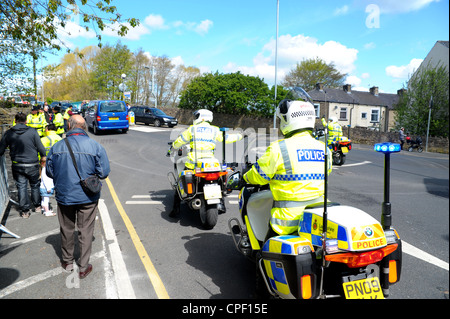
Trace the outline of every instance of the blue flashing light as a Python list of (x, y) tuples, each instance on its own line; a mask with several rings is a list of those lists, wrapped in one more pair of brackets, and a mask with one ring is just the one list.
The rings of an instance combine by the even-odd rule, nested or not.
[(387, 153), (392, 153), (399, 152), (401, 151), (401, 147), (400, 144), (396, 143), (393, 143), (387, 142), (385, 143), (378, 143), (374, 145), (374, 150), (378, 152)]
[(226, 127), (222, 127), (221, 126), (220, 131), (227, 131), (230, 129)]

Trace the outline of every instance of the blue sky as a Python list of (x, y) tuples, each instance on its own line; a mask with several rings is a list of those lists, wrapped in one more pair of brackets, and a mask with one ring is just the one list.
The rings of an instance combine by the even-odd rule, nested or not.
[[(328, 0), (316, 1), (294, 0), (279, 0), (278, 77), (279, 84), (286, 74), (304, 59), (318, 57), (328, 62), (333, 62), (339, 71), (348, 74), (347, 83), (352, 84), (352, 89), (367, 91), (371, 86), (378, 86), (381, 92), (394, 93), (404, 85), (412, 72), (417, 68), (438, 40), (449, 40), (449, 0), (354, 0), (342, 1)], [(124, 17), (138, 18), (142, 25), (129, 31), (126, 37), (120, 39), (121, 43), (127, 45), (134, 53), (139, 47), (152, 56), (168, 56), (176, 64), (181, 63), (187, 66), (195, 66), (206, 72), (230, 73), (238, 71), (263, 78), (269, 86), (274, 84), (275, 72), (276, 0), (113, 0), (112, 3)], [(72, 35), (63, 37), (67, 46), (73, 48), (98, 44), (94, 33), (76, 30), (76, 16), (66, 28)], [(114, 45), (120, 38), (114, 34), (106, 32), (102, 36), (102, 42)], [(57, 63), (66, 52), (62, 51), (48, 59), (46, 63)]]

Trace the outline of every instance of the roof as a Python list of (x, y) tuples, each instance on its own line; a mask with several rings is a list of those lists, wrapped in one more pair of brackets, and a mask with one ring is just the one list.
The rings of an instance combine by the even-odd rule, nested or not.
[(324, 90), (320, 90), (317, 88), (308, 92), (308, 93), (313, 100), (319, 102), (329, 102), (349, 104), (369, 105), (386, 107), (389, 109), (393, 109), (393, 106), (398, 102), (399, 96), (398, 94), (386, 93), (379, 93), (376, 95), (370, 92), (358, 91), (352, 91), (348, 92), (341, 89), (324, 88)]

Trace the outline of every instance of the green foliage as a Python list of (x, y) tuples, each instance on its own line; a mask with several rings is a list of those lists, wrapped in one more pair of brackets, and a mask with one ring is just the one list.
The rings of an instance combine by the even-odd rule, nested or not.
[[(205, 108), (217, 113), (244, 114), (250, 115), (265, 116), (273, 115), (275, 104), (273, 100), (274, 96), (274, 92), (270, 91), (266, 83), (260, 78), (241, 74), (240, 72), (228, 74), (219, 74), (217, 71), (215, 74), (209, 73), (194, 79), (181, 94), (179, 107), (187, 109), (196, 109)], [(278, 86), (277, 91), (277, 101), (281, 100), (286, 93), (284, 89)]]
[(293, 87), (298, 86), (302, 87), (306, 91), (314, 90), (316, 83), (323, 83), (325, 87), (336, 88), (340, 87), (344, 84), (344, 80), (347, 74), (342, 74), (337, 71), (333, 63), (328, 64), (319, 58), (305, 59), (301, 63), (297, 63), (296, 67), (288, 73), (282, 83), (284, 87)]
[(426, 136), (428, 124), (430, 102), (432, 98), (432, 104), (429, 135), (433, 136), (448, 137), (449, 131), (449, 76), (448, 72), (444, 66), (438, 66), (434, 68), (428, 66), (410, 79), (408, 89), (403, 95), (399, 102), (395, 107), (396, 113), (395, 119), (397, 124), (397, 129), (404, 127), (406, 131), (413, 135)]

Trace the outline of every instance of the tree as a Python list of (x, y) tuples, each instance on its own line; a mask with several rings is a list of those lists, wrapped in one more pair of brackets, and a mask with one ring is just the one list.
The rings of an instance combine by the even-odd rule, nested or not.
[[(133, 54), (126, 45), (122, 45), (119, 41), (114, 47), (109, 45), (102, 47), (98, 55), (94, 59), (93, 64), (93, 69), (90, 75), (90, 80), (96, 91), (100, 93), (98, 98), (121, 99), (122, 93), (119, 89), (119, 85), (122, 83), (129, 87), (129, 82), (133, 83), (133, 77), (132, 77), (134, 61)], [(124, 81), (121, 76), (123, 73), (127, 76)]]
[(60, 42), (54, 41), (58, 39), (58, 27), (64, 28), (72, 16), (80, 16), (81, 26), (88, 32), (93, 25), (100, 47), (101, 45), (101, 36), (97, 30), (103, 31), (106, 28), (117, 28), (117, 35), (125, 36), (130, 27), (136, 27), (140, 21), (134, 18), (123, 19), (115, 6), (110, 5), (113, 0), (82, 0), (77, 2), (76, 0), (50, 0), (46, 1), (26, 0), (8, 0), (2, 2), (0, 6), (0, 24), (2, 27), (0, 33), (0, 39), (4, 40), (9, 39), (13, 41), (23, 41), (31, 47), (31, 43), (37, 47), (50, 47), (60, 50), (61, 48)]
[(336, 88), (340, 87), (344, 84), (344, 80), (348, 74), (342, 74), (335, 68), (334, 63), (328, 64), (318, 57), (316, 58), (303, 60), (301, 63), (297, 63), (296, 67), (287, 74), (281, 84), (285, 87), (291, 87), (300, 86), (306, 91), (314, 90), (316, 83), (323, 83), (325, 87)]
[(404, 127), (406, 132), (424, 137), (427, 133), (430, 102), (432, 98), (432, 104), (429, 135), (433, 136), (448, 137), (449, 131), (449, 74), (446, 68), (442, 64), (433, 68), (429, 66), (420, 70), (410, 78), (408, 88), (404, 93), (395, 107), (396, 113), (395, 118), (397, 125), (397, 129)]
[[(88, 31), (92, 26), (101, 47), (101, 32), (106, 28), (115, 29), (118, 35), (124, 36), (130, 28), (139, 25), (139, 20), (133, 18), (123, 19), (115, 6), (110, 5), (113, 0), (45, 0), (41, 1), (35, 0), (3, 0), (0, 4), (0, 92), (13, 91), (26, 93), (32, 90), (37, 93), (36, 75), (37, 71), (36, 62), (44, 53), (54, 49), (61, 50), (64, 46), (68, 52), (72, 52), (58, 36), (59, 29), (64, 28), (73, 17), (79, 17), (81, 27)], [(33, 61), (33, 67), (26, 66), (29, 61)], [(79, 50), (76, 54), (83, 56)]]
[(268, 116), (273, 115), (274, 105), (273, 96), (266, 83), (260, 78), (242, 74), (240, 72), (228, 74), (219, 74), (217, 71), (215, 74), (209, 73), (199, 77), (194, 78), (184, 91), (181, 92), (179, 107), (187, 109), (197, 109), (204, 108), (219, 113), (248, 114), (264, 116)]

